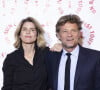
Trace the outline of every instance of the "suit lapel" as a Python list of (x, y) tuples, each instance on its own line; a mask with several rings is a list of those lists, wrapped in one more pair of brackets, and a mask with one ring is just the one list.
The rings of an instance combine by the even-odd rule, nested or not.
[(54, 87), (55, 89), (53, 90), (57, 90), (58, 79), (58, 75), (59, 65), (61, 57), (62, 51), (61, 52), (56, 54), (55, 59), (56, 59), (55, 62), (55, 66), (54, 77), (53, 81), (54, 79)]
[(85, 51), (84, 53), (84, 48), (80, 46), (79, 54), (78, 58), (78, 62), (77, 63), (75, 76), (74, 83), (74, 90), (75, 90), (75, 89), (77, 85), (77, 83), (78, 81), (83, 68), (85, 65), (84, 64), (86, 63), (87, 55), (88, 55)]

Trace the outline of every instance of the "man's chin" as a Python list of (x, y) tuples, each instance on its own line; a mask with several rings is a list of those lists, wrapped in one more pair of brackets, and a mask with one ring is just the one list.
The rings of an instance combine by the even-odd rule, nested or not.
[(70, 45), (65, 47), (68, 49), (72, 49), (76, 47), (78, 45)]

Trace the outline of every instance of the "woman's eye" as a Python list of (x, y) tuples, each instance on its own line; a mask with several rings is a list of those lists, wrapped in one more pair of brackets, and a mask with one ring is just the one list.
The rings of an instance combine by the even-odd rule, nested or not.
[(32, 29), (32, 31), (35, 31), (35, 29)]
[(22, 29), (22, 31), (26, 31), (28, 29)]
[(31, 29), (31, 31), (37, 31), (35, 29)]

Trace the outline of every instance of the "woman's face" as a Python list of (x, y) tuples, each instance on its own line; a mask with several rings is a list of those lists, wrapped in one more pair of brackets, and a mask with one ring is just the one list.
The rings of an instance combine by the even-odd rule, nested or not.
[(20, 34), (20, 38), (22, 42), (22, 43), (27, 44), (32, 44), (36, 41), (37, 37), (37, 33), (36, 28), (34, 24), (35, 23), (29, 22), (25, 22), (22, 27)]

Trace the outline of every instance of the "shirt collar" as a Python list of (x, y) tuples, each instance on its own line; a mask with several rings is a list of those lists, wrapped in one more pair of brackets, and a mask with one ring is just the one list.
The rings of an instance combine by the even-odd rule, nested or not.
[[(71, 52), (70, 53), (75, 56), (78, 56), (79, 50), (79, 45), (77, 45), (75, 49)], [(69, 53), (64, 49), (63, 48), (63, 53), (61, 54), (66, 55), (66, 53)]]

